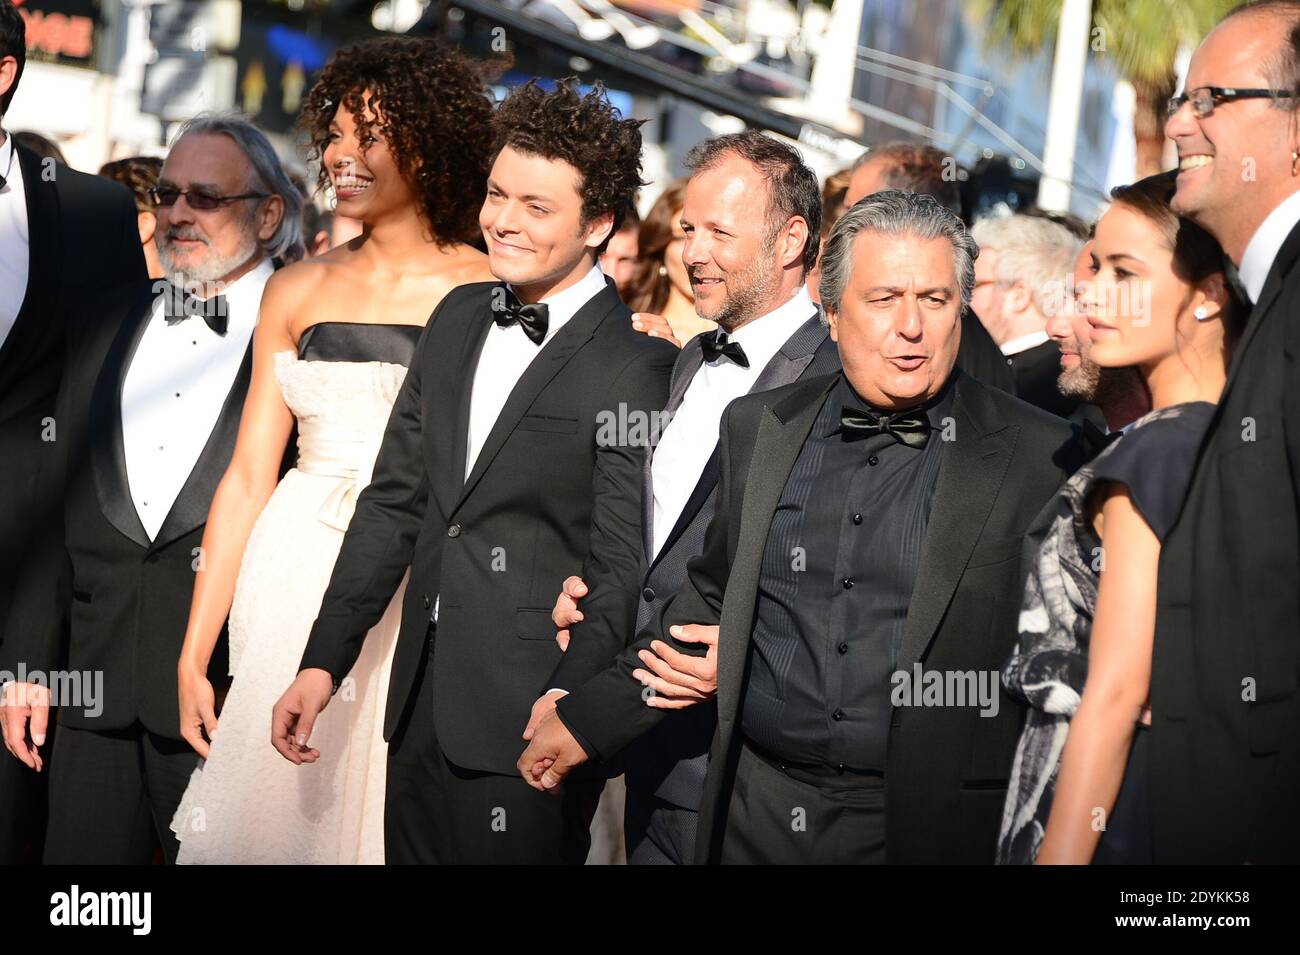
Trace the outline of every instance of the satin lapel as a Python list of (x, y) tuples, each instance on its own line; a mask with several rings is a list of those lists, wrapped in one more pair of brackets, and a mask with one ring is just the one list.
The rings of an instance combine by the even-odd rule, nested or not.
[(520, 421), (539, 395), (592, 336), (600, 323), (620, 302), (618, 295), (612, 284), (607, 284), (606, 288), (589, 300), (542, 349), (540, 354), (531, 362), (513, 389), (489, 433), (460, 494), (454, 512), (462, 506)]
[(125, 373), (149, 323), (153, 310), (152, 284), (142, 284), (139, 294), (130, 300), (128, 311), (100, 369), (93, 392), (92, 406), (89, 413), (90, 453), (93, 479), (100, 507), (107, 520), (128, 538), (143, 547), (150, 547), (150, 542), (131, 497), (125, 458), (121, 414), (121, 395)]
[(935, 636), (1003, 482), (1019, 431), (1017, 427), (1000, 427), (983, 394), (971, 385), (972, 379), (962, 376), (956, 382), (952, 414), (955, 425), (955, 436), (944, 449), (896, 669), (907, 670), (922, 657)]
[(762, 561), (773, 516), (792, 469), (829, 391), (835, 386), (839, 376), (830, 376), (818, 387), (800, 390), (775, 408), (763, 408), (739, 506), (740, 522), (735, 557), (727, 585), (718, 652), (718, 702), (720, 719), (725, 723), (733, 720), (738, 707), (753, 620)]
[(251, 338), (215, 425), (195, 465), (158, 531), (151, 549), (163, 547), (206, 522), (216, 488), (230, 462), (237, 436), (245, 397), (250, 383), (253, 345)]
[[(703, 357), (698, 335), (686, 343), (674, 367), (669, 396), (665, 409), (665, 429), (671, 422), (672, 416), (676, 414), (687, 390), (703, 363)], [(643, 545), (647, 563), (651, 566), (658, 561), (653, 551), (653, 489), (652, 466), (654, 450), (662, 434), (661, 429), (652, 429), (652, 445), (644, 460), (643, 469)], [(675, 528), (659, 554), (666, 553), (671, 545), (671, 540), (680, 532)]]
[(62, 242), (59, 228), (60, 206), (55, 182), (42, 178), (40, 158), (15, 143), (16, 162), (21, 166), (28, 222), (29, 269), (24, 299), (15, 322), (0, 348), (0, 380), (8, 380), (8, 366), (22, 361), (25, 353), (30, 354), (41, 334), (56, 334), (58, 330), (50, 327), (59, 317), (56, 307), (58, 292), (62, 287), (59, 267), (62, 260)]

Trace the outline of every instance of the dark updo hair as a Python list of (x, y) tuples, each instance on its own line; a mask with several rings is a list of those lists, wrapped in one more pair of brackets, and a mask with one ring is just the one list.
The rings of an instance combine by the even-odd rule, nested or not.
[(672, 283), (667, 274), (659, 273), (665, 264), (665, 251), (673, 239), (673, 220), (684, 205), (687, 179), (678, 179), (668, 184), (657, 199), (641, 225), (638, 238), (638, 258), (632, 275), (629, 280), (626, 301), (633, 312), (649, 312), (658, 314), (668, 303)]
[[(493, 122), (496, 135), (493, 157), (507, 146), (526, 154), (549, 160), (559, 159), (574, 167), (580, 175), (581, 217), (583, 226), (606, 213), (614, 214), (610, 237), (618, 232), (643, 183), (640, 177), (643, 120), (625, 119), (607, 99), (603, 85), (598, 81), (586, 96), (580, 95), (578, 79), (571, 77), (559, 81), (554, 90), (547, 92), (534, 80), (514, 89), (497, 109)], [(608, 239), (595, 252), (603, 254)]]
[[(472, 240), (478, 231), (477, 219), (485, 194), (492, 144), (492, 103), (486, 81), (505, 65), (501, 61), (477, 62), (428, 38), (395, 37), (367, 41), (337, 51), (323, 68), (304, 103), (298, 126), (308, 135), (311, 158), (319, 163), (318, 186), (323, 190), (330, 185), (330, 174), (323, 161), (330, 125), (340, 107), (354, 116), (361, 141), (374, 130), (383, 136), (399, 170), (416, 195), (423, 217), (439, 244)], [(379, 117), (377, 127), (363, 119), (368, 92), (370, 109)]]
[(1248, 306), (1233, 282), (1227, 281), (1228, 261), (1219, 243), (1204, 229), (1189, 219), (1180, 216), (1172, 209), (1171, 202), (1176, 189), (1176, 170), (1172, 170), (1147, 177), (1132, 184), (1116, 187), (1111, 192), (1111, 200), (1142, 215), (1156, 226), (1173, 254), (1173, 270), (1175, 275), (1189, 284), (1195, 284), (1215, 274), (1224, 274), (1228, 299), (1221, 314), (1226, 344), (1232, 348), (1243, 329), (1248, 311)]

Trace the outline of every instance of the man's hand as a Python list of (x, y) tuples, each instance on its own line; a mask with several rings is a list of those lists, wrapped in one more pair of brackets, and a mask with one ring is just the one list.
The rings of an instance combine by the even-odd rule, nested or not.
[(529, 744), (518, 761), (517, 766), (525, 782), (539, 791), (554, 793), (571, 770), (587, 761), (587, 754), (553, 711), (543, 719), (536, 729)]
[(635, 330), (643, 333), (650, 337), (662, 338), (680, 349), (682, 345), (674, 335), (669, 323), (663, 316), (652, 313), (645, 313), (639, 312), (632, 315), (632, 325)]
[(562, 593), (558, 596), (552, 615), (553, 621), (557, 628), (556, 640), (562, 651), (567, 651), (570, 639), (570, 627), (584, 619), (583, 615), (578, 609), (578, 601), (587, 594), (588, 590), (583, 580), (575, 575), (567, 578), (562, 585)]
[(272, 719), (272, 744), (286, 759), (297, 765), (316, 762), (320, 752), (307, 746), (315, 720), (328, 704), (332, 695), (333, 679), (327, 671), (317, 668), (309, 668), (301, 671), (273, 708)]
[(524, 741), (531, 741), (539, 724), (554, 711), (557, 702), (562, 696), (567, 695), (568, 691), (561, 689), (553, 689), (538, 699), (533, 705), (529, 721), (522, 735)]
[[(49, 718), (50, 694), (49, 688), (39, 684), (10, 681), (0, 688), (0, 729), (3, 733), (4, 744), (11, 754), (37, 773), (43, 769), (43, 761), (38, 748), (45, 744)], [(30, 720), (30, 744), (28, 741), (28, 729)]]
[(209, 741), (213, 739), (218, 725), (216, 715), (214, 690), (205, 673), (182, 665), (178, 672), (178, 693), (180, 716), (180, 728), (182, 737), (202, 758), (207, 759), (209, 755)]
[(682, 709), (710, 698), (717, 692), (716, 669), (719, 626), (677, 625), (669, 629), (671, 636), (682, 642), (705, 644), (708, 648), (705, 657), (697, 657), (683, 654), (660, 640), (653, 641), (650, 650), (639, 651), (638, 655), (647, 668), (634, 670), (632, 676), (653, 691), (645, 700), (647, 707), (667, 709)]

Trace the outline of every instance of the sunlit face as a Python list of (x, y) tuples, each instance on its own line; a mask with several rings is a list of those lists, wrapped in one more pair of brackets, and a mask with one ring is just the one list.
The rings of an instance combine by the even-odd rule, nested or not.
[[(1187, 102), (1165, 123), (1165, 133), (1177, 146), (1180, 168), (1172, 207), (1216, 235), (1228, 252), (1238, 258), (1254, 229), (1277, 203), (1294, 188), (1290, 168), (1295, 139), (1292, 112), (1274, 108), (1267, 98), (1219, 103), (1208, 117), (1199, 120)], [(1207, 86), (1266, 89), (1272, 85), (1262, 66), (1278, 54), (1287, 32), (1280, 18), (1263, 15), (1235, 16), (1214, 29), (1192, 56), (1185, 84), (1186, 91)]]
[(1195, 288), (1173, 273), (1173, 252), (1154, 222), (1119, 202), (1111, 207), (1099, 221), (1091, 255), (1094, 274), (1088, 316), (1091, 344), (1087, 356), (1102, 367), (1153, 366), (1176, 352), (1181, 337), (1190, 333), (1195, 321), (1190, 314)]
[[(279, 196), (233, 200), (210, 210), (194, 210), (186, 196), (180, 196), (172, 206), (157, 206), (155, 238), (161, 262), (167, 275), (187, 283), (222, 282), (261, 255), (262, 244), (274, 236), (284, 206)], [(241, 148), (225, 134), (190, 133), (172, 146), (161, 171), (158, 187), (217, 196), (229, 196), (266, 192)]]
[(664, 263), (670, 283), (675, 289), (689, 301), (693, 299), (693, 288), (687, 268), (683, 260), (686, 238), (680, 222), (682, 210), (676, 210), (671, 219), (672, 238), (664, 250)]
[(768, 214), (768, 187), (759, 169), (740, 155), (728, 154), (709, 168), (699, 171), (689, 180), (679, 224), (686, 240), (681, 255), (688, 276), (697, 314), (730, 330), (769, 311), (781, 278), (782, 267), (776, 244), (770, 240)]
[(854, 237), (852, 270), (838, 312), (827, 309), (832, 338), (837, 342), (846, 376), (856, 392), (879, 410), (900, 410), (918, 406), (938, 394), (954, 369), (960, 338), (961, 297), (952, 244), (943, 237), (926, 240), (911, 236), (893, 236), (867, 231)]
[(363, 140), (354, 115), (340, 106), (331, 122), (322, 160), (330, 176), (332, 188), (337, 201), (337, 213), (365, 223), (372, 223), (395, 211), (408, 207), (415, 201), (411, 188), (400, 172), (381, 131), (382, 117), (370, 107), (370, 95), (366, 94), (362, 118), (370, 126)]
[(542, 158), (505, 146), (493, 163), (479, 220), (488, 251), (490, 267), (495, 276), (511, 284), (522, 298), (539, 297), (566, 280), (579, 278), (590, 268), (598, 249), (612, 229), (613, 213), (605, 213), (584, 224), (582, 217), (581, 177), (577, 169), (563, 160)]
[(1091, 344), (1091, 328), (1087, 316), (1091, 296), (1090, 287), (1093, 280), (1092, 252), (1094, 244), (1091, 240), (1084, 245), (1075, 261), (1073, 274), (1074, 294), (1064, 308), (1050, 310), (1046, 326), (1047, 335), (1059, 346), (1061, 371), (1058, 380), (1058, 389), (1067, 396), (1087, 398), (1094, 393), (1099, 380), (1100, 368), (1089, 359)]
[(975, 262), (975, 284), (971, 294), (970, 307), (977, 317), (988, 326), (994, 328), (998, 326), (1007, 289), (997, 282), (997, 263), (998, 253), (996, 249), (983, 249)]
[(611, 237), (605, 251), (600, 257), (600, 266), (605, 275), (610, 276), (621, 289), (631, 279), (638, 257), (638, 231), (635, 227), (622, 229)]

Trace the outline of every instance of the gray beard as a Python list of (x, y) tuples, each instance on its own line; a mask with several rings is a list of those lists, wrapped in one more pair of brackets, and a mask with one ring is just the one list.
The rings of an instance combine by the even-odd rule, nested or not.
[(175, 267), (171, 259), (169, 243), (165, 240), (158, 242), (157, 247), (160, 261), (168, 278), (175, 283), (187, 287), (199, 284), (216, 282), (250, 261), (259, 252), (259, 243), (256, 235), (247, 235), (245, 240), (236, 251), (227, 256), (219, 256), (211, 252), (206, 261), (193, 267), (188, 271)]
[(1082, 357), (1077, 368), (1062, 371), (1058, 378), (1058, 389), (1063, 396), (1087, 402), (1092, 402), (1097, 392), (1101, 377), (1102, 370), (1100, 366)]

